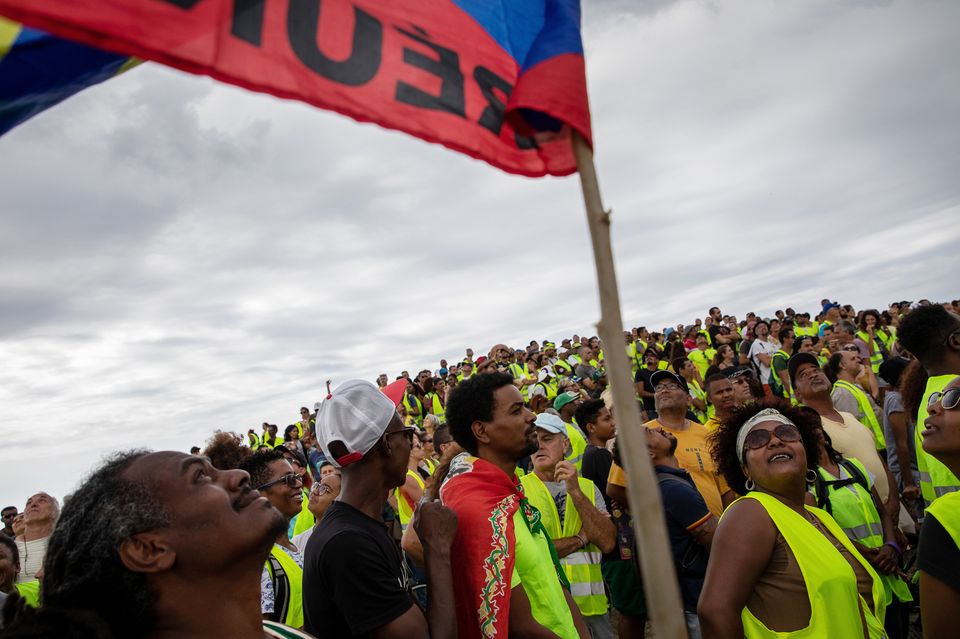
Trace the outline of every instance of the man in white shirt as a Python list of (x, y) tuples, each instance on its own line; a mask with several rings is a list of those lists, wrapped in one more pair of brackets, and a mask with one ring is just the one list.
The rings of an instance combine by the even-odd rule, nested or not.
[(46, 552), (49, 539), (60, 513), (60, 507), (58, 501), (47, 493), (39, 492), (27, 499), (23, 520), (26, 527), (22, 538), (16, 540), (20, 556), (21, 571), (17, 577), (17, 583), (36, 580), (36, 573), (41, 569)]
[(760, 381), (764, 388), (765, 394), (769, 395), (770, 391), (769, 385), (770, 381), (772, 358), (778, 349), (776, 345), (770, 337), (770, 328), (769, 323), (765, 320), (761, 319), (756, 322), (753, 328), (755, 339), (749, 350), (748, 356), (751, 362), (756, 365), (760, 372)]

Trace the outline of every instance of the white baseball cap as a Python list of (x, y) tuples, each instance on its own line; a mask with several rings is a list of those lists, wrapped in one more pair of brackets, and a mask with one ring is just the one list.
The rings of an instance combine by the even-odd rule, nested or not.
[[(397, 415), (396, 404), (373, 384), (364, 380), (357, 379), (346, 381), (328, 395), (321, 404), (317, 414), (316, 425), (317, 438), (332, 464), (337, 467), (343, 467), (361, 460), (383, 435), (391, 421)], [(348, 451), (339, 457), (333, 457), (329, 451), (330, 442), (340, 441)]]
[(549, 413), (542, 413), (537, 416), (534, 425), (536, 427), (551, 433), (565, 435), (567, 434), (566, 426), (560, 417)]

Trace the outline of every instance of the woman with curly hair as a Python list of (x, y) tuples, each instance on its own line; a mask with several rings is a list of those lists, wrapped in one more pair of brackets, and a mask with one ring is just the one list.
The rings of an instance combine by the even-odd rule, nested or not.
[(711, 455), (730, 486), (743, 496), (725, 511), (716, 532), (698, 610), (704, 638), (733, 639), (771, 637), (883, 637), (884, 593), (882, 582), (868, 562), (860, 555), (839, 526), (825, 511), (806, 505), (808, 484), (815, 480), (819, 449), (814, 429), (819, 426), (817, 416), (777, 400), (768, 400), (743, 407), (721, 422), (713, 437)]

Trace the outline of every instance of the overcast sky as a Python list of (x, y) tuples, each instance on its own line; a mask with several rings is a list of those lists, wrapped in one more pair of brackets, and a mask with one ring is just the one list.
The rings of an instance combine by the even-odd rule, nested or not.
[[(46, 112), (0, 139), (0, 300), (0, 413), (2, 502), (20, 505), (39, 488), (63, 497), (107, 451), (138, 446), (187, 450), (221, 427), (244, 432), (266, 420), (285, 426), (322, 396), (324, 381), (412, 371), (503, 341), (520, 347), (530, 340), (593, 332), (599, 311), (590, 248), (577, 177), (534, 180), (510, 176), (444, 148), (315, 109), (147, 64)], [(940, 1), (679, 2), (585, 1), (584, 32), (598, 169), (605, 202), (613, 211), (613, 233), (625, 322), (630, 326), (687, 323), (716, 303), (726, 312), (768, 314), (787, 305), (812, 312), (825, 295), (863, 309), (901, 299), (956, 299), (960, 208), (960, 39), (960, 2)]]

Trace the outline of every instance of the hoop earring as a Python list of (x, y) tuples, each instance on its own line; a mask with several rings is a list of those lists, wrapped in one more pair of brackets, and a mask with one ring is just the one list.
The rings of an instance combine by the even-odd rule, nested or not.
[(816, 482), (818, 476), (817, 472), (812, 469), (808, 469), (806, 476), (806, 481), (808, 484), (812, 484)]
[(755, 488), (755, 484), (753, 480), (749, 478), (745, 481), (745, 487), (748, 492), (752, 492)]

